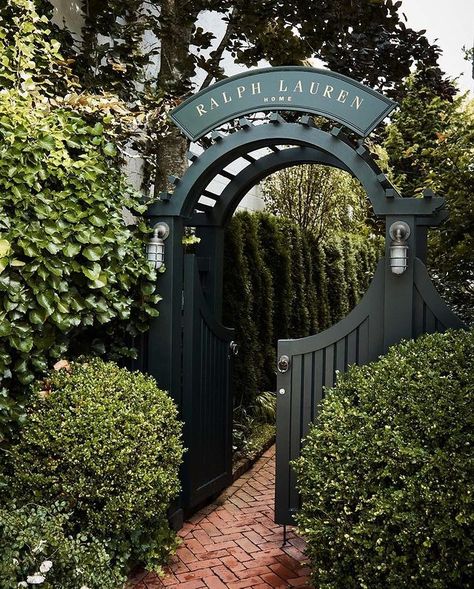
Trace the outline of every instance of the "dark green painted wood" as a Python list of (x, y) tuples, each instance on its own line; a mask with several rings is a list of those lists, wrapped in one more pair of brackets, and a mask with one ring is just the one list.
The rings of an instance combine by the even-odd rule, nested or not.
[(147, 372), (153, 376), (161, 388), (169, 392), (178, 405), (182, 404), (181, 396), (182, 390), (181, 384), (182, 338), (181, 324), (183, 281), (183, 248), (181, 243), (183, 232), (183, 220), (180, 216), (168, 217), (158, 217), (149, 216), (150, 226), (162, 220), (167, 223), (170, 229), (170, 234), (165, 243), (165, 264), (166, 272), (159, 274), (158, 283), (158, 290), (163, 300), (158, 304), (159, 316), (151, 321), (148, 337), (148, 346), (145, 352)]
[(195, 141), (219, 126), (250, 113), (272, 111), (296, 111), (323, 116), (343, 124), (362, 136), (366, 136), (397, 106), (393, 101), (371, 89), (345, 76), (326, 70), (295, 66), (284, 66), (249, 71), (223, 80), (192, 96), (171, 112), (171, 119), (191, 140)]
[[(319, 403), (322, 397), (322, 386), (331, 387), (334, 383), (336, 370), (343, 372), (347, 369), (349, 358), (356, 359), (358, 352), (366, 346), (365, 342), (359, 340), (367, 339), (365, 326), (369, 322), (377, 323), (383, 311), (384, 265), (383, 259), (379, 264), (373, 280), (365, 296), (356, 308), (342, 321), (322, 333), (298, 340), (279, 340), (278, 355), (287, 354), (291, 360), (289, 372), (278, 376), (278, 389), (285, 388), (285, 394), (277, 396), (277, 413), (282, 417), (277, 425), (277, 445), (275, 521), (280, 524), (294, 524), (294, 515), (299, 507), (299, 497), (295, 487), (295, 479), (289, 463), (300, 455), (301, 441), (307, 433), (310, 423), (316, 416)], [(373, 360), (382, 352), (381, 341), (379, 337), (377, 350), (372, 350)], [(301, 364), (303, 357), (306, 378), (301, 379)], [(309, 402), (314, 407), (311, 415), (305, 409)], [(291, 383), (291, 387), (283, 386), (283, 382)], [(285, 450), (284, 444), (289, 444)]]
[[(278, 355), (287, 354), (291, 360), (289, 372), (278, 377), (278, 387), (285, 389), (285, 395), (277, 395), (277, 410), (280, 417), (277, 428), (276, 522), (282, 524), (294, 524), (294, 513), (299, 509), (299, 498), (294, 486), (294, 475), (289, 463), (299, 456), (300, 448), (298, 443), (307, 433), (309, 424), (307, 406), (314, 403), (314, 410), (310, 420), (315, 419), (321, 397), (322, 386), (333, 386), (335, 378), (335, 371), (345, 372), (351, 364), (366, 364), (386, 352), (387, 347), (403, 338), (407, 339), (436, 331), (444, 331), (447, 327), (462, 328), (463, 324), (448, 308), (437, 293), (421, 260), (416, 259), (411, 262), (411, 275), (407, 269), (408, 280), (398, 288), (392, 281), (403, 277), (387, 274), (385, 261), (381, 259), (370, 287), (360, 303), (347, 317), (334, 326), (319, 334), (298, 340), (283, 340), (279, 342)], [(301, 366), (304, 362), (304, 378), (301, 377)], [(394, 301), (393, 296), (399, 296), (402, 301)]]
[(184, 302), (183, 363), (183, 397), (181, 410), (184, 423), (184, 443), (187, 449), (183, 471), (183, 508), (189, 510), (229, 485), (232, 479), (232, 422), (231, 357), (228, 348), (235, 331), (219, 324), (209, 309), (201, 289), (201, 284), (196, 256), (188, 253), (184, 262)]

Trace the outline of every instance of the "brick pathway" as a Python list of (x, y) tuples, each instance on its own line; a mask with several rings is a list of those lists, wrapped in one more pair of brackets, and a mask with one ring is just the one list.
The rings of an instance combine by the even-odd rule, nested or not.
[(308, 580), (308, 569), (304, 564), (304, 541), (289, 530), (287, 544), (282, 546), (283, 528), (273, 523), (275, 448), (271, 447), (253, 467), (241, 477), (212, 504), (203, 509), (186, 522), (179, 534), (183, 539), (183, 543), (175, 555), (165, 578), (160, 580), (154, 573), (143, 573), (132, 581), (134, 589), (172, 589), (176, 588), (185, 589), (269, 589), (297, 587), (301, 589), (311, 589)]

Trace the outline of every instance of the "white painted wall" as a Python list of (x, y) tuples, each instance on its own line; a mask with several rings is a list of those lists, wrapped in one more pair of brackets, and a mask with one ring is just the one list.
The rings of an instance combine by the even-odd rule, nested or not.
[(50, 3), (54, 6), (53, 21), (58, 25), (63, 27), (65, 25), (74, 36), (79, 43), (81, 39), (81, 31), (84, 21), (84, 17), (81, 8), (81, 2), (77, 0), (50, 0)]

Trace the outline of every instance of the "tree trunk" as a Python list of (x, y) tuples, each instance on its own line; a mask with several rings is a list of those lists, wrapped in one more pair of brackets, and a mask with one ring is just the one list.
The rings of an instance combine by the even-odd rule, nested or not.
[[(189, 80), (193, 73), (190, 67), (189, 50), (194, 24), (197, 15), (190, 15), (190, 8), (182, 8), (183, 0), (162, 0), (161, 5), (161, 63), (158, 81), (158, 88), (164, 96), (183, 97), (189, 90)], [(170, 174), (181, 178), (187, 167), (187, 159), (188, 141), (173, 124), (170, 124), (170, 131), (166, 136), (160, 139), (156, 152), (156, 171), (154, 187), (154, 193), (155, 197), (170, 187), (167, 178)]]

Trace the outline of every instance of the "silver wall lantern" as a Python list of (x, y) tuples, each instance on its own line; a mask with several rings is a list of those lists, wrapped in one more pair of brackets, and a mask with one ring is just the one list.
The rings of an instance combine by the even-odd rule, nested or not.
[(392, 240), (390, 247), (390, 267), (393, 274), (400, 275), (404, 273), (408, 265), (408, 248), (407, 241), (410, 235), (410, 228), (408, 224), (402, 221), (397, 221), (392, 224), (389, 229), (389, 233)]
[(146, 247), (147, 260), (153, 264), (155, 269), (161, 268), (164, 262), (164, 258), (165, 246), (164, 241), (169, 235), (169, 227), (166, 223), (160, 222), (153, 227), (153, 235), (150, 239)]

